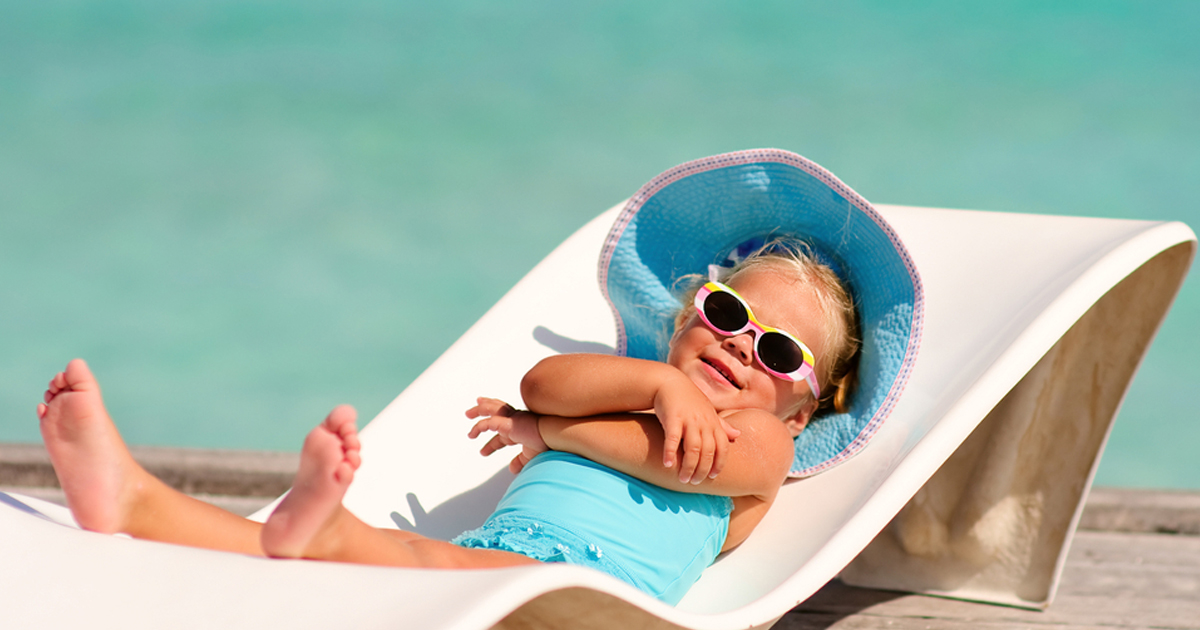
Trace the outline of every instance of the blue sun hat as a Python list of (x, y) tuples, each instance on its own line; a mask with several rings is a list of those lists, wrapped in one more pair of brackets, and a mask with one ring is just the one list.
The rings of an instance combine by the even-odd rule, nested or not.
[(681, 307), (681, 277), (694, 274), (709, 275), (710, 265), (731, 266), (746, 252), (773, 237), (786, 236), (808, 243), (819, 261), (828, 265), (849, 289), (858, 311), (863, 344), (858, 369), (858, 382), (845, 413), (831, 412), (813, 420), (795, 440), (795, 457), (789, 476), (807, 477), (841, 463), (862, 449), (892, 410), (903, 389), (915, 361), (922, 329), (923, 295), (918, 271), (896, 233), (868, 202), (820, 166), (796, 154), (778, 149), (760, 149), (724, 154), (692, 161), (668, 170), (642, 187), (628, 202), (607, 237), (599, 264), (599, 283), (614, 313), (618, 335), (617, 354), (664, 361), (675, 315)]

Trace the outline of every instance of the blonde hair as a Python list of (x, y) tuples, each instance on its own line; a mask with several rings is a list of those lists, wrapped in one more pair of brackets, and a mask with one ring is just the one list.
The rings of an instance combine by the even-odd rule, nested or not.
[[(822, 393), (817, 412), (829, 409), (844, 413), (848, 410), (849, 398), (857, 381), (857, 367), (860, 345), (857, 314), (852, 297), (835, 272), (816, 258), (807, 244), (793, 239), (778, 238), (770, 241), (732, 268), (722, 282), (732, 284), (739, 276), (757, 269), (768, 269), (804, 284), (812, 288), (825, 320), (823, 345), (825, 357), (816, 356), (818, 380)], [(683, 306), (675, 318), (675, 330), (680, 330), (691, 318), (694, 295), (708, 279), (697, 274), (679, 279), (689, 286), (684, 296)]]

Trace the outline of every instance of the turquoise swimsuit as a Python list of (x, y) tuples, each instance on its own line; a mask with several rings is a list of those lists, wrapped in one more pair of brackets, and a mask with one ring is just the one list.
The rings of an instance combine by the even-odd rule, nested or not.
[(563, 562), (591, 567), (606, 572), (670, 604), (677, 603), (719, 553), (727, 534), (732, 502), (728, 497), (676, 492), (652, 485), (568, 452), (547, 451), (533, 458), (513, 482), (494, 512), (480, 528), (461, 534), (451, 542), (464, 547), (499, 549), (518, 553), (546, 562)]

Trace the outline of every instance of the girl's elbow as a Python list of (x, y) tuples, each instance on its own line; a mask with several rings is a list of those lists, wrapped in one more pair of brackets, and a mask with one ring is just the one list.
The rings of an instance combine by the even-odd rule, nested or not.
[(526, 407), (531, 407), (536, 403), (536, 399), (541, 388), (541, 382), (540, 378), (536, 373), (536, 367), (524, 375), (520, 383), (520, 393)]
[(761, 432), (759, 436), (761, 446), (760, 459), (766, 487), (774, 493), (786, 480), (791, 468), (795, 455), (795, 445), (792, 435), (778, 422), (759, 427)]
[(554, 370), (552, 364), (557, 357), (548, 357), (540, 361), (523, 376), (520, 385), (520, 392), (525, 405), (532, 410), (536, 411), (536, 407), (542, 400), (548, 384)]
[(786, 479), (794, 457), (794, 443), (790, 435), (780, 422), (771, 415), (753, 416), (735, 417), (732, 424), (742, 432), (731, 446), (741, 452), (739, 459), (745, 463), (745, 472), (746, 494), (763, 498), (773, 497)]

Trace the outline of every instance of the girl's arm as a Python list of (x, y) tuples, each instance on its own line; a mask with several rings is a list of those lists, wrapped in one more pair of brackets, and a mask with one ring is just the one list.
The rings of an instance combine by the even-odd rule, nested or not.
[(656, 464), (656, 458), (663, 436), (661, 427), (645, 414), (621, 414), (593, 419), (570, 419), (543, 415), (537, 423), (543, 441), (550, 449), (572, 452), (644, 481), (671, 490), (731, 496), (734, 506), (722, 552), (740, 545), (756, 527), (772, 505), (792, 463), (794, 452), (793, 440), (785, 425), (773, 415), (759, 409), (732, 413), (725, 419), (742, 433), (729, 450), (724, 471), (719, 477), (702, 479), (696, 484), (682, 483), (669, 471)]
[(665, 363), (607, 355), (587, 354), (555, 355), (543, 360), (527, 373), (521, 384), (522, 397), (531, 411), (538, 414), (575, 418), (634, 411), (653, 410), (665, 434), (660, 447), (662, 465), (670, 470), (680, 458), (677, 474), (681, 482), (699, 483), (701, 479), (717, 476), (724, 468), (729, 441), (738, 438), (738, 431), (719, 416), (703, 393), (678, 369)]
[(584, 419), (541, 416), (538, 423), (540, 437), (549, 449), (574, 453), (639, 479), (671, 490), (738, 497), (754, 497), (771, 502), (785, 479), (794, 455), (793, 439), (783, 423), (773, 415), (761, 410), (744, 410), (727, 415), (726, 420), (742, 433), (728, 451), (725, 468), (720, 476), (681, 482), (675, 474), (657, 463), (657, 453), (661, 452), (664, 436), (662, 428), (649, 414), (615, 414)]
[(560, 354), (542, 360), (526, 373), (521, 383), (521, 396), (531, 412), (568, 417), (584, 417), (612, 413), (653, 409), (660, 390), (685, 376), (672, 366), (662, 362), (598, 354)]
[(651, 415), (642, 413), (612, 414), (587, 418), (565, 418), (517, 410), (499, 400), (482, 398), (466, 415), (480, 419), (470, 432), (473, 438), (488, 430), (497, 432), (480, 451), (487, 456), (505, 446), (519, 444), (523, 449), (510, 463), (510, 470), (516, 474), (537, 453), (551, 449), (575, 453), (631, 476), (667, 489), (730, 496), (735, 504), (722, 552), (739, 545), (758, 524), (772, 504), (792, 462), (793, 442), (783, 423), (766, 411), (748, 410), (729, 414), (727, 419), (742, 435), (731, 448), (725, 472), (717, 478), (699, 478), (695, 484), (684, 482), (657, 464), (656, 457), (664, 438), (663, 429)]
[(727, 414), (727, 421), (742, 433), (729, 452), (729, 462), (725, 473), (715, 478), (700, 478), (684, 482), (658, 464), (656, 455), (662, 447), (665, 434), (653, 415), (642, 413), (608, 414), (584, 418), (567, 418), (518, 410), (499, 400), (479, 397), (476, 406), (467, 411), (467, 417), (479, 419), (468, 434), (473, 439), (487, 432), (495, 433), (480, 451), (485, 457), (509, 445), (520, 445), (522, 449), (510, 468), (516, 473), (534, 456), (549, 449), (574, 453), (644, 481), (672, 490), (737, 497), (744, 496), (773, 497), (785, 478), (793, 457), (793, 441), (785, 425), (773, 415), (761, 410), (745, 410)]

